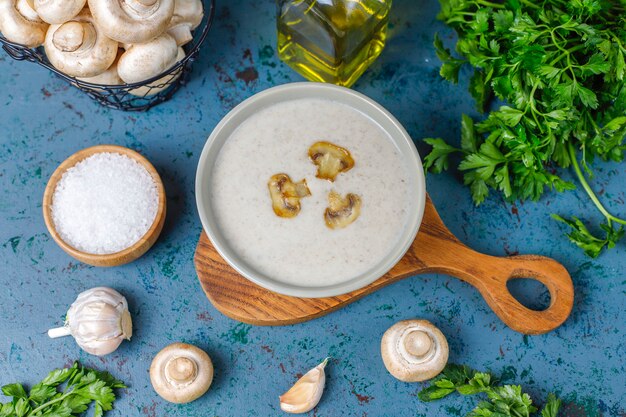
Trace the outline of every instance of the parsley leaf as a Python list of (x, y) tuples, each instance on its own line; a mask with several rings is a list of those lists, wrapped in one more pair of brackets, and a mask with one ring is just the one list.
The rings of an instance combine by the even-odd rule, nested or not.
[(592, 234), (580, 219), (574, 216), (572, 219), (566, 219), (553, 213), (552, 218), (569, 226), (571, 230), (567, 235), (571, 242), (575, 244), (582, 249), (589, 256), (593, 258), (597, 258), (604, 248), (613, 248), (616, 244), (624, 235), (625, 231), (621, 225), (618, 229), (614, 228), (612, 224), (604, 223), (600, 225), (601, 229), (605, 232), (604, 238), (597, 237)]
[(440, 38), (436, 34), (435, 36), (434, 44), (437, 57), (442, 61), (442, 66), (440, 70), (440, 75), (445, 79), (454, 83), (458, 83), (458, 76), (460, 69), (466, 61), (452, 57), (450, 50), (445, 48)]
[(440, 399), (454, 392), (461, 387), (466, 386), (475, 375), (477, 373), (468, 367), (454, 364), (448, 364), (437, 379), (433, 381), (430, 387), (421, 390), (418, 394), (418, 398), (423, 401), (427, 402)]
[(7, 396), (12, 397), (14, 397), (18, 399), (22, 398), (26, 398), (28, 397), (24, 388), (21, 384), (17, 383), (12, 383), (14, 384), (10, 384), (2, 386), (2, 393)]
[(439, 173), (448, 169), (449, 163), (449, 155), (460, 150), (449, 145), (441, 138), (428, 138), (423, 141), (432, 146), (432, 151), (424, 158), (424, 168), (434, 173)]
[(70, 368), (56, 369), (51, 372), (42, 380), (40, 384), (47, 386), (55, 387), (64, 382), (74, 373), (76, 369), (74, 366)]
[(555, 395), (551, 393), (548, 396), (546, 404), (541, 412), (542, 417), (557, 417), (560, 408), (562, 403), (560, 399), (557, 399)]
[[(418, 398), (423, 401), (432, 401), (440, 399), (455, 392), (465, 395), (485, 394), (489, 401), (482, 401), (466, 416), (473, 417), (529, 417), (539, 410), (533, 404), (532, 399), (528, 394), (523, 392), (520, 385), (497, 385), (497, 381), (488, 373), (478, 372), (467, 367), (453, 364), (448, 364), (442, 373), (432, 382), (430, 386), (418, 392)], [(547, 399), (546, 405), (541, 412), (542, 417), (558, 417), (558, 412), (562, 402), (551, 393)]]
[(461, 147), (464, 151), (473, 153), (477, 152), (478, 146), (478, 138), (474, 128), (474, 123), (472, 118), (464, 114), (462, 115), (461, 130)]
[(114, 389), (125, 388), (124, 384), (107, 373), (84, 368), (75, 362), (72, 367), (54, 370), (40, 382), (32, 387), (28, 394), (21, 384), (16, 383), (3, 386), (2, 391), (6, 396), (13, 397), (13, 401), (0, 405), (0, 417), (68, 417), (80, 415), (86, 411), (91, 403), (94, 403), (94, 417), (101, 417), (104, 412), (112, 409), (115, 398)]

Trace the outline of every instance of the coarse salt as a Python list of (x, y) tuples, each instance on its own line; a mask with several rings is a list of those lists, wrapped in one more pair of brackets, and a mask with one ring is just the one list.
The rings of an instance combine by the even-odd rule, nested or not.
[(158, 194), (157, 185), (150, 173), (138, 162), (127, 156), (115, 153), (97, 153), (85, 159), (66, 171), (57, 185), (53, 195), (51, 211), (55, 229), (66, 243), (81, 251), (93, 254), (111, 254), (129, 248), (143, 237), (154, 222), (158, 208)]

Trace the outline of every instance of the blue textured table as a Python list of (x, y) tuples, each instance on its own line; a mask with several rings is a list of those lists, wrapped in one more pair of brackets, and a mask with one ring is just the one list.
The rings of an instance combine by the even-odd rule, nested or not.
[[(83, 364), (109, 370), (129, 384), (109, 416), (279, 416), (278, 397), (298, 376), (329, 355), (333, 357), (326, 391), (315, 416), (422, 416), (465, 415), (477, 399), (453, 398), (430, 404), (421, 403), (415, 395), (422, 385), (397, 382), (387, 373), (380, 358), (379, 345), (383, 332), (400, 318), (421, 317), (435, 322), (448, 337), (452, 361), (501, 374), (510, 382), (522, 383), (540, 402), (551, 390), (565, 398), (567, 416), (624, 416), (626, 391), (625, 243), (592, 261), (564, 239), (560, 226), (548, 218), (551, 212), (599, 219), (582, 191), (548, 195), (539, 202), (510, 205), (495, 197), (476, 209), (456, 172), (427, 177), (428, 189), (445, 223), (465, 243), (488, 254), (536, 253), (554, 257), (570, 270), (577, 291), (571, 319), (551, 334), (531, 337), (515, 333), (500, 322), (473, 288), (448, 276), (423, 276), (398, 283), (324, 318), (294, 326), (274, 328), (253, 327), (230, 320), (216, 311), (205, 297), (196, 278), (192, 258), (201, 227), (195, 210), (194, 171), (205, 139), (222, 116), (242, 100), (273, 85), (301, 79), (275, 56), (274, 1), (219, 1), (215, 24), (188, 86), (177, 93), (172, 100), (142, 115), (107, 110), (34, 64), (16, 62), (0, 52), (0, 335), (0, 383), (21, 381), (32, 385), (51, 369), (80, 360)], [(168, 216), (162, 236), (150, 252), (130, 265), (109, 269), (88, 267), (69, 258), (48, 236), (41, 214), (41, 199), (47, 179), (61, 161), (79, 149), (104, 142), (132, 147), (147, 156), (161, 173), (168, 195)], [(468, 74), (464, 72), (460, 86), (450, 85), (438, 76), (438, 63), (430, 41), (437, 30), (450, 42), (453, 34), (434, 19), (438, 8), (435, 0), (415, 6), (399, 1), (394, 4), (389, 44), (380, 58), (354, 87), (380, 102), (400, 119), (424, 153), (420, 138), (434, 135), (457, 140), (461, 112), (475, 113), (466, 90)], [(82, 352), (71, 338), (51, 340), (44, 334), (49, 327), (59, 325), (78, 292), (99, 285), (113, 286), (127, 296), (135, 326), (134, 337), (113, 354), (100, 359)], [(216, 377), (209, 394), (189, 405), (172, 405), (161, 400), (151, 388), (147, 370), (154, 354), (166, 344), (177, 341), (192, 342), (207, 350), (215, 361)], [(611, 210), (625, 215), (626, 164), (600, 164), (594, 184)], [(516, 285), (518, 293), (536, 307), (546, 302), (547, 294), (535, 285)]]

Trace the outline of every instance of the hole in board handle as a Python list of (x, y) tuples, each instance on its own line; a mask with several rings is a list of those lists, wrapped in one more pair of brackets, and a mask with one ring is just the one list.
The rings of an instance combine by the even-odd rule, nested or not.
[(525, 307), (535, 311), (545, 311), (550, 305), (551, 297), (548, 289), (544, 284), (533, 278), (511, 278), (507, 283), (507, 289), (516, 300)]

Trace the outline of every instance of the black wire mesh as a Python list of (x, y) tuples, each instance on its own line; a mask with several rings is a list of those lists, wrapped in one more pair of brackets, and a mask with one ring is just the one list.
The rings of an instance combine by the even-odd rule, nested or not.
[(43, 47), (31, 48), (9, 41), (0, 34), (0, 42), (4, 50), (15, 60), (34, 62), (49, 70), (86, 94), (94, 100), (104, 106), (125, 111), (144, 111), (171, 98), (174, 93), (189, 80), (192, 64), (198, 57), (201, 46), (204, 42), (211, 26), (215, 11), (215, 0), (203, 0), (204, 6), (204, 16), (200, 25), (195, 29), (193, 41), (184, 46), (186, 56), (173, 67), (154, 77), (137, 83), (118, 85), (109, 85), (95, 84), (79, 80), (64, 73), (52, 66), (46, 57)]

